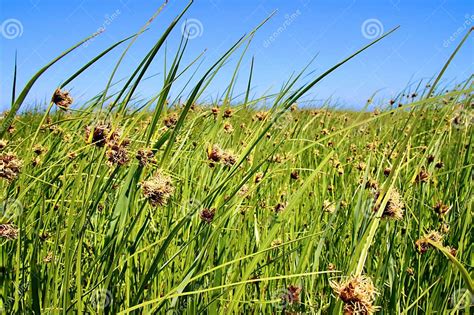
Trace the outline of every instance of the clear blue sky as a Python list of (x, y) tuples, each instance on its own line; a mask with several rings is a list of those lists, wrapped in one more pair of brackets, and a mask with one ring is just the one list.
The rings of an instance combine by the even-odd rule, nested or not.
[[(474, 25), (474, 0), (433, 0), (429, 1), (409, 0), (345, 1), (289, 0), (196, 0), (186, 15), (186, 19), (198, 19), (198, 36), (190, 41), (186, 61), (190, 61), (206, 48), (202, 71), (242, 35), (250, 30), (277, 8), (277, 13), (257, 34), (244, 62), (238, 88), (244, 90), (251, 56), (255, 56), (255, 73), (252, 91), (257, 95), (267, 90), (274, 91), (295, 71), (302, 69), (315, 54), (320, 53), (310, 68), (316, 76), (369, 41), (371, 36), (376, 36), (382, 28), (386, 31), (401, 24), (398, 31), (344, 66), (328, 77), (311, 91), (313, 98), (322, 99), (332, 96), (348, 106), (358, 107), (378, 89), (380, 97), (390, 98), (411, 82), (432, 76), (438, 72), (468, 29)], [(0, 39), (0, 110), (9, 108), (14, 55), (18, 50), (18, 89), (22, 88), (29, 78), (42, 66), (76, 42), (103, 27), (107, 30), (86, 46), (81, 47), (49, 70), (31, 91), (25, 104), (31, 106), (48, 100), (56, 86), (99, 52), (116, 41), (136, 32), (163, 2), (146, 0), (74, 0), (66, 1), (44, 0), (0, 0), (0, 20), (2, 28)], [(164, 29), (188, 2), (170, 0), (168, 5), (133, 47), (120, 68), (116, 78), (123, 78), (128, 75), (158, 38)], [(83, 102), (103, 88), (124, 45), (69, 85), (77, 102)], [(474, 71), (474, 44), (472, 35), (446, 73), (445, 82), (465, 80)], [(230, 65), (204, 94), (209, 98), (223, 92), (232, 74)], [(162, 77), (158, 76), (141, 84), (138, 91), (140, 96), (147, 97), (159, 92)], [(168, 39), (167, 48), (172, 53), (177, 48), (181, 35), (181, 28), (177, 27)], [(149, 70), (148, 74), (160, 74), (163, 67), (163, 51)], [(362, 32), (364, 22), (368, 29)]]

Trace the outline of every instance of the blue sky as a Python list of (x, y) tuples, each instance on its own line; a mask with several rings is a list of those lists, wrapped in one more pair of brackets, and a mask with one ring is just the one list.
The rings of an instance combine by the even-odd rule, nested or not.
[[(259, 30), (244, 59), (237, 89), (244, 92), (251, 56), (256, 57), (252, 92), (257, 96), (267, 91), (277, 91), (293, 72), (300, 71), (317, 53), (317, 57), (310, 67), (311, 74), (302, 81), (307, 81), (369, 42), (371, 38), (400, 24), (398, 31), (327, 77), (311, 91), (311, 99), (320, 100), (330, 97), (347, 107), (361, 107), (374, 92), (378, 91), (378, 99), (388, 99), (411, 83), (431, 77), (438, 72), (468, 29), (474, 25), (474, 1), (468, 0), (451, 1), (389, 0), (370, 1), (268, 0), (196, 0), (184, 17), (196, 22), (196, 37), (189, 41), (185, 62), (189, 62), (205, 50), (204, 59), (199, 71), (203, 71), (239, 38), (258, 24), (274, 10), (278, 10), (276, 15)], [(29, 78), (42, 66), (75, 43), (103, 27), (105, 31), (96, 39), (81, 47), (54, 66), (35, 84), (24, 104), (29, 107), (44, 103), (60, 83), (105, 48), (140, 29), (162, 2), (146, 0), (73, 0), (69, 1), (43, 0), (0, 0), (0, 21), (2, 27), (0, 39), (0, 110), (9, 109), (14, 55), (18, 50), (18, 89), (22, 88)], [(168, 5), (132, 48), (115, 77), (123, 78), (130, 74), (170, 22), (188, 2), (170, 0)], [(122, 46), (67, 86), (78, 103), (84, 102), (103, 88), (118, 58), (126, 46)], [(471, 37), (446, 72), (444, 83), (463, 81), (474, 72), (474, 43)], [(159, 92), (163, 67), (163, 52), (161, 52), (147, 73), (159, 75), (140, 84), (138, 94), (145, 99)], [(204, 98), (214, 98), (223, 92), (231, 77), (233, 66), (240, 55), (235, 55), (230, 63), (204, 94)], [(167, 48), (171, 55), (176, 49), (181, 35), (181, 22), (168, 39)], [(177, 82), (175, 94), (185, 82)]]

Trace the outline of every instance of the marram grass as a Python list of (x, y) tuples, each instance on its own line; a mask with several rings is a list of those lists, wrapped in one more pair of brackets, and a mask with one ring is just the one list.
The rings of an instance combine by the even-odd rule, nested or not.
[[(191, 90), (184, 103), (169, 98), (174, 82), (190, 72), (194, 64), (181, 64), (187, 42), (184, 37), (176, 54), (167, 60), (163, 86), (154, 98), (139, 102), (134, 95), (148, 68), (182, 15), (175, 19), (127, 80), (113, 84), (113, 74), (104, 91), (84, 104), (76, 104), (67, 87), (78, 75), (87, 75), (87, 68), (127, 41), (132, 44), (151, 22), (135, 35), (111, 46), (70, 77), (55, 92), (45, 112), (18, 112), (35, 80), (49, 67), (75, 48), (69, 50), (36, 74), (19, 95), (12, 91), (12, 108), (0, 121), (0, 183), (2, 198), (0, 230), (1, 258), (0, 306), (3, 314), (64, 314), (68, 313), (141, 314), (159, 313), (194, 314), (269, 314), (280, 313), (341, 314), (403, 313), (412, 314), (459, 314), (471, 311), (473, 292), (472, 271), (473, 121), (472, 76), (462, 84), (441, 93), (437, 86), (445, 67), (431, 85), (402, 93), (381, 110), (354, 112), (327, 108), (313, 109), (297, 105), (300, 99), (325, 76), (387, 35), (380, 38), (306, 84), (300, 84), (301, 73), (289, 79), (277, 94), (252, 99), (248, 90), (241, 102), (234, 102), (233, 89), (246, 48), (261, 25), (235, 43), (201, 78), (189, 78)], [(217, 74), (236, 52), (242, 52), (225, 94), (219, 102), (198, 101)], [(119, 67), (129, 45), (115, 67)]]

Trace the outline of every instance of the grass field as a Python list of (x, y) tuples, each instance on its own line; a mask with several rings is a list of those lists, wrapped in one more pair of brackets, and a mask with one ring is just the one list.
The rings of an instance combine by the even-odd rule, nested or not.
[[(82, 313), (271, 314), (275, 313), (354, 314), (431, 314), (468, 313), (472, 308), (473, 238), (472, 234), (473, 176), (473, 117), (472, 76), (453, 89), (445, 90), (439, 83), (443, 71), (425, 86), (401, 92), (398, 97), (380, 105), (378, 110), (345, 111), (327, 107), (315, 109), (298, 105), (299, 100), (325, 76), (381, 38), (308, 83), (300, 83), (301, 74), (288, 79), (279, 93), (252, 99), (248, 89), (240, 102), (233, 101), (233, 88), (246, 47), (256, 30), (237, 42), (203, 77), (190, 79), (191, 94), (170, 99), (170, 91), (175, 79), (192, 71), (180, 62), (186, 46), (185, 39), (167, 66), (164, 85), (155, 98), (143, 101), (134, 97), (141, 81), (168, 34), (167, 30), (127, 81), (116, 83), (113, 75), (102, 93), (84, 104), (74, 104), (73, 96), (65, 92), (74, 79), (107, 54), (108, 49), (60, 85), (46, 111), (18, 111), (38, 74), (18, 95), (13, 91), (11, 110), (0, 120), (0, 185), (3, 200), (0, 225), (1, 307), (5, 313)], [(226, 92), (218, 103), (199, 102), (201, 95), (231, 56), (239, 60)], [(124, 47), (141, 33), (110, 48)], [(170, 32), (180, 17), (170, 24)], [(115, 85), (124, 86), (110, 93)]]

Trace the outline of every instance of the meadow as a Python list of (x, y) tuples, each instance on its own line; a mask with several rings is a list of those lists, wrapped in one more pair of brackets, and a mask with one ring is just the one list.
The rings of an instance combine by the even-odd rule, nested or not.
[[(259, 26), (236, 42), (201, 78), (192, 77), (192, 65), (181, 64), (188, 40), (184, 37), (175, 55), (168, 59), (162, 89), (149, 101), (135, 97), (152, 61), (163, 50), (166, 40), (186, 9), (172, 23), (127, 80), (117, 81), (113, 74), (101, 93), (83, 104), (75, 104), (73, 92), (67, 92), (77, 76), (87, 76), (87, 69), (116, 49), (124, 49), (117, 68), (133, 43), (148, 26), (152, 18), (139, 32), (111, 46), (60, 84), (44, 110), (20, 111), (31, 86), (51, 66), (91, 38), (82, 41), (42, 68), (17, 95), (15, 79), (10, 110), (0, 120), (0, 182), (2, 203), (0, 229), (0, 309), (6, 314), (165, 314), (278, 314), (467, 314), (472, 310), (473, 286), (472, 206), (473, 202), (473, 76), (453, 87), (443, 87), (441, 78), (450, 61), (431, 80), (415, 85), (373, 109), (370, 99), (362, 111), (336, 109), (330, 104), (316, 108), (298, 103), (322, 79), (374, 44), (382, 45), (392, 30), (307, 83), (302, 78), (306, 69), (287, 79), (277, 94), (251, 97), (252, 69), (240, 69), (245, 52)], [(213, 103), (200, 101), (208, 86), (231, 58), (237, 61), (225, 93)], [(190, 94), (171, 94), (174, 81), (189, 74)], [(234, 87), (239, 73), (248, 75), (248, 88), (236, 102)], [(466, 34), (453, 53), (453, 59), (470, 33)]]

